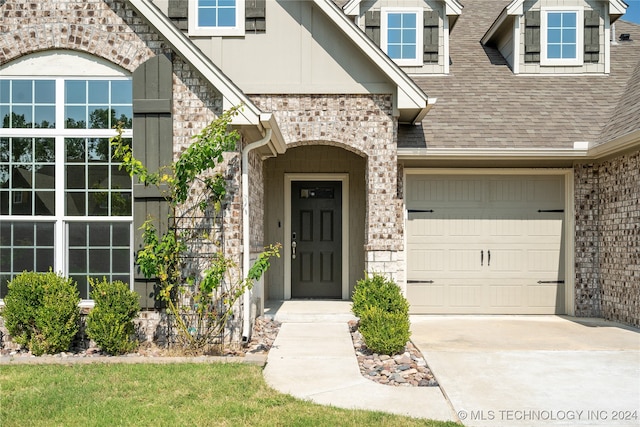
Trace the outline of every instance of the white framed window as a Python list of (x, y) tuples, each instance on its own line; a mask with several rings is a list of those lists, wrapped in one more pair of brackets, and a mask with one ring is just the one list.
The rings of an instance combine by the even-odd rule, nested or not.
[(245, 29), (245, 0), (189, 0), (189, 34), (195, 36), (237, 36), (244, 35)]
[(423, 63), (423, 8), (381, 8), (381, 31), (380, 40), (382, 50), (395, 62), (399, 65), (404, 66), (421, 66)]
[[(45, 272), (51, 269), (76, 280), (82, 300), (90, 297), (89, 277), (131, 283), (133, 265), (132, 246), (132, 180), (113, 158), (109, 138), (115, 135), (114, 126), (121, 120), (125, 129), (122, 135), (129, 140), (132, 136), (132, 81), (128, 76), (73, 77), (57, 76), (0, 77), (0, 299), (6, 295), (8, 281), (25, 270)], [(79, 58), (70, 56), (69, 61), (79, 62)]]
[(583, 65), (584, 48), (583, 7), (553, 7), (553, 8), (541, 8), (541, 56), (540, 61), (541, 65), (551, 65), (578, 66)]

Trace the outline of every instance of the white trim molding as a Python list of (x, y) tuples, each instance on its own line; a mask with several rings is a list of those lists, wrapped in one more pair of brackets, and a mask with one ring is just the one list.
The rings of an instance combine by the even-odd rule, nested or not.
[[(584, 10), (583, 6), (555, 6), (553, 7), (542, 7), (540, 19), (540, 66), (582, 66), (584, 53)], [(576, 58), (549, 58), (548, 39), (548, 16), (552, 13), (575, 13), (576, 19), (575, 36)], [(561, 27), (564, 34), (564, 27)], [(565, 43), (569, 45), (574, 43)]]
[[(188, 27), (190, 36), (244, 36), (245, 32), (245, 0), (235, 0), (235, 26), (202, 26), (198, 25), (200, 8), (199, 7), (198, 0), (190, 0), (188, 3)], [(214, 6), (217, 8), (221, 6)]]
[[(423, 66), (423, 9), (414, 7), (381, 7), (380, 32), (380, 47), (395, 63), (401, 66)], [(415, 57), (411, 58), (392, 58), (389, 54), (389, 14), (414, 15), (415, 19), (415, 27), (411, 28), (415, 31)], [(401, 51), (405, 44), (403, 39), (399, 43)], [(402, 27), (398, 29), (403, 33), (406, 28)]]

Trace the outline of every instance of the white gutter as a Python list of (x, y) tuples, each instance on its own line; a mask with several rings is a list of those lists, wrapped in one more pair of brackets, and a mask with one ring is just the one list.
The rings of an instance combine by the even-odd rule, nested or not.
[[(243, 264), (242, 273), (245, 278), (251, 266), (250, 254), (251, 252), (250, 231), (249, 180), (248, 172), (249, 168), (249, 159), (248, 161), (249, 152), (253, 150), (269, 143), (273, 132), (271, 128), (267, 128), (263, 138), (245, 146), (242, 151), (242, 201), (243, 209), (242, 213), (243, 233)], [(251, 335), (251, 299), (252, 291), (248, 289), (244, 291), (243, 300), (243, 314), (242, 343), (245, 344), (249, 342)]]
[(509, 158), (510, 159), (543, 159), (584, 158), (588, 156), (588, 148), (583, 144), (579, 143), (572, 148), (565, 148), (556, 149), (552, 148), (544, 149), (493, 148), (398, 148), (397, 155), (399, 160), (422, 159), (440, 159), (477, 160), (482, 158), (491, 159)]

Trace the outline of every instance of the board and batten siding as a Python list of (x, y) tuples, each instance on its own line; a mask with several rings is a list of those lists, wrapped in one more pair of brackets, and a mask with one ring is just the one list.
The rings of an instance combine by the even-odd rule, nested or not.
[[(172, 88), (172, 63), (164, 54), (151, 58), (139, 66), (133, 73), (133, 155), (143, 163), (152, 173), (171, 164), (173, 155)], [(133, 185), (134, 209), (134, 251), (136, 252), (144, 246), (140, 228), (148, 218), (152, 219), (160, 235), (168, 230), (169, 205), (159, 188), (141, 183), (136, 179)], [(137, 267), (134, 273), (134, 289), (140, 296), (142, 308), (158, 308), (160, 303), (156, 300), (157, 280), (144, 278)]]
[(424, 28), (423, 33), (423, 58), (424, 62), (422, 66), (402, 66), (403, 70), (409, 74), (440, 74), (445, 72), (445, 54), (444, 48), (445, 42), (445, 5), (443, 1), (427, 0), (420, 0), (384, 1), (378, 0), (374, 1), (362, 1), (360, 7), (359, 25), (376, 45), (380, 46), (380, 11), (382, 7), (419, 7), (424, 8), (423, 21)]

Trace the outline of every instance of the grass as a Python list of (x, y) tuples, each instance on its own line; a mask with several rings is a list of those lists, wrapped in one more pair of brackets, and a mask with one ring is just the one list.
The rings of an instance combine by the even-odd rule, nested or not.
[(270, 389), (263, 380), (261, 367), (240, 364), (90, 364), (83, 365), (0, 365), (0, 424), (4, 427), (29, 425), (34, 426), (274, 426), (406, 426), (460, 427), (455, 423), (421, 420), (375, 412), (341, 409), (323, 406), (296, 399)]

